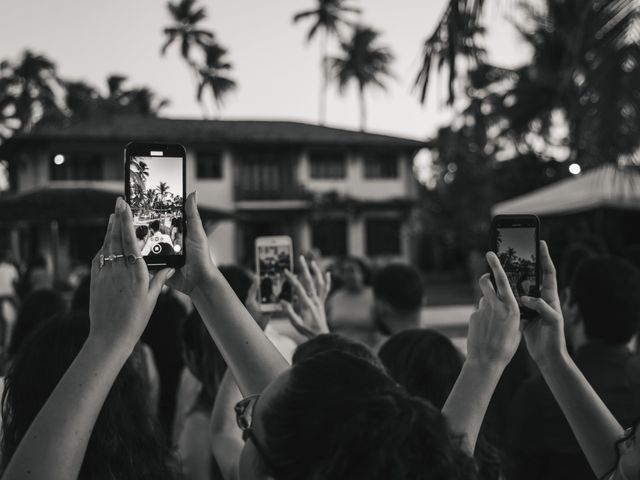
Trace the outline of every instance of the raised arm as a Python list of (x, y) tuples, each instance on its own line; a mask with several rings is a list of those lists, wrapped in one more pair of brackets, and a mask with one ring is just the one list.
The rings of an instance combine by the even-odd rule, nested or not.
[(209, 426), (211, 449), (225, 480), (237, 480), (240, 455), (244, 445), (241, 431), (236, 423), (234, 406), (243, 398), (230, 371), (227, 370), (220, 385), (213, 408)]
[(454, 432), (463, 435), (464, 445), (469, 454), (473, 453), (482, 422), (491, 398), (504, 369), (511, 359), (518, 347), (521, 337), (519, 329), (519, 308), (502, 267), (494, 253), (487, 253), (487, 260), (493, 272), (497, 287), (497, 293), (487, 274), (480, 278), (479, 284), (483, 293), (478, 310), (470, 317), (467, 344), (467, 356), (460, 374), (442, 410)]
[(540, 250), (541, 264), (543, 274), (541, 298), (521, 297), (522, 304), (539, 313), (539, 317), (526, 323), (523, 331), (527, 347), (568, 421), (579, 444), (596, 476), (600, 478), (615, 466), (618, 457), (614, 448), (615, 442), (623, 436), (623, 429), (584, 377), (568, 354), (564, 334), (563, 319), (558, 295), (555, 269), (545, 242), (541, 242)]
[(144, 330), (164, 282), (172, 272), (168, 270), (160, 271), (150, 283), (146, 265), (141, 260), (129, 265), (121, 259), (105, 263), (101, 269), (99, 259), (101, 254), (139, 254), (129, 207), (119, 198), (115, 215), (111, 216), (103, 247), (93, 261), (91, 274), (90, 333), (82, 348), (49, 397), (25, 434), (2, 476), (2, 480), (25, 479), (77, 479), (95, 422), (111, 386)]
[(185, 239), (186, 255), (186, 264), (174, 276), (169, 284), (179, 290), (190, 295), (208, 330), (219, 349), (244, 395), (259, 393), (281, 373), (289, 367), (288, 363), (268, 339), (243, 305), (212, 261), (207, 237), (197, 210), (195, 194), (187, 196), (186, 207), (188, 232)]

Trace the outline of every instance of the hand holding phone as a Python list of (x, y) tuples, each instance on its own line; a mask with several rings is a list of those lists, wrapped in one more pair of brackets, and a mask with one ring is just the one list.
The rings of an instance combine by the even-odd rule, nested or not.
[(492, 219), (492, 233), (494, 250), (507, 276), (513, 292), (520, 306), (521, 318), (531, 318), (535, 316), (535, 312), (523, 306), (519, 298), (523, 296), (540, 297), (539, 224), (539, 219), (534, 215), (498, 215)]
[(178, 268), (184, 266), (186, 253), (185, 244), (186, 227), (184, 201), (186, 193), (185, 173), (186, 169), (186, 153), (183, 146), (176, 144), (132, 143), (125, 146), (125, 188), (126, 200), (131, 208), (136, 238), (143, 257), (149, 268), (156, 270), (168, 267)]

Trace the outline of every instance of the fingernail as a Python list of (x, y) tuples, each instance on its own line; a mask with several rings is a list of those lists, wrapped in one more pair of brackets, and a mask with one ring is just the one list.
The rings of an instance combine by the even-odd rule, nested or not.
[(125, 205), (123, 200), (122, 197), (118, 197), (116, 204), (116, 211), (120, 213), (121, 213), (124, 211)]

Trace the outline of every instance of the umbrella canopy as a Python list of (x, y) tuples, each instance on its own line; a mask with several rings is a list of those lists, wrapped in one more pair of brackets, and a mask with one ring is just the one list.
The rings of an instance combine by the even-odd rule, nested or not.
[(604, 207), (631, 210), (640, 210), (640, 170), (633, 167), (620, 168), (613, 165), (606, 165), (589, 170), (577, 177), (566, 179), (518, 197), (493, 205), (492, 214), (535, 214), (539, 216), (571, 214)]
[[(80, 220), (93, 221), (102, 219), (106, 220), (113, 211), (117, 197), (122, 196), (122, 192), (104, 189), (92, 188), (49, 187), (45, 186), (19, 193), (0, 196), (0, 223), (35, 222), (57, 220)], [(203, 221), (220, 220), (234, 217), (231, 213), (215, 209), (199, 207), (199, 211)]]

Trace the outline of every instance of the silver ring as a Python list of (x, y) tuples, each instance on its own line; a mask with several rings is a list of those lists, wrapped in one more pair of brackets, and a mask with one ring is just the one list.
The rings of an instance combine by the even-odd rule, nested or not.
[(141, 256), (137, 256), (134, 254), (130, 254), (126, 256), (126, 262), (132, 265), (136, 263), (136, 261), (143, 259), (143, 257)]
[(102, 254), (101, 254), (99, 258), (99, 268), (102, 269), (107, 261), (108, 262), (114, 261), (120, 258), (124, 258), (126, 256), (122, 254), (115, 255), (117, 254), (113, 254), (106, 256)]

